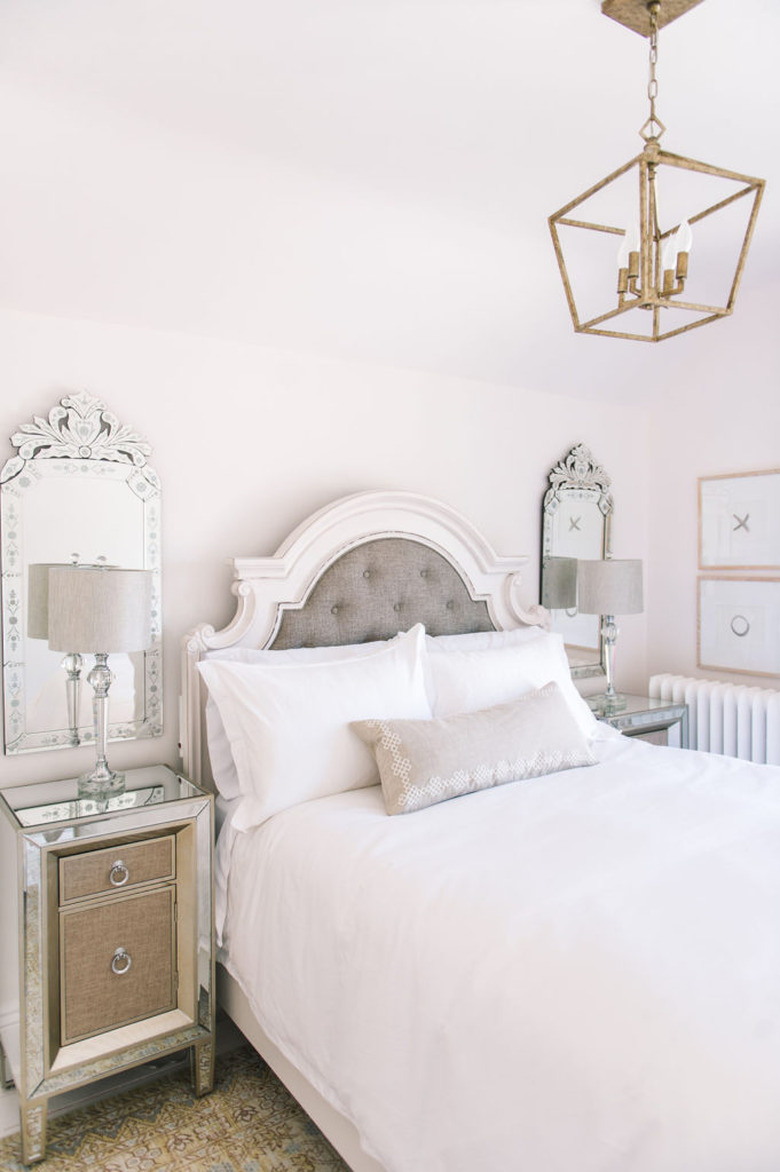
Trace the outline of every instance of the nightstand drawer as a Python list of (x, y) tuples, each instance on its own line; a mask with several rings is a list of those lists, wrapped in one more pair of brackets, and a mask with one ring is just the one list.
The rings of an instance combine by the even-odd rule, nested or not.
[(60, 914), (61, 1044), (65, 1044), (170, 1010), (176, 1005), (175, 972), (175, 888), (170, 886), (104, 903), (64, 910)]
[(170, 880), (175, 877), (175, 835), (168, 835), (62, 857), (59, 862), (59, 901), (61, 905), (83, 898), (127, 889), (150, 882)]

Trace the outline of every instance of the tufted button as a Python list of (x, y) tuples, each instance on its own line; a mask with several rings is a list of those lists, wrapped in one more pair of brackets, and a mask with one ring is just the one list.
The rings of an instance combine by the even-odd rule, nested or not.
[(362, 575), (364, 579), (369, 579), (371, 575), (371, 571), (369, 569), (365, 569)]
[(393, 608), (395, 612), (399, 613), (402, 609), (402, 605), (400, 602), (396, 602), (398, 603), (395, 603)]
[(453, 610), (455, 605), (453, 600), (448, 600), (446, 603), (446, 609), (449, 610)]
[(422, 578), (427, 578), (429, 573), (428, 569), (423, 568), (419, 571), (421, 579)]
[(334, 605), (331, 609), (331, 612), (334, 616), (338, 614), (340, 609), (338, 605)]

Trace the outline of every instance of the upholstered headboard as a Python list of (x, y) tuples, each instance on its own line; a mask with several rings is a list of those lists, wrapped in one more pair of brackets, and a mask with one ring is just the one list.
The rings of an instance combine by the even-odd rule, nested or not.
[(387, 639), (420, 621), (432, 635), (494, 629), (486, 601), (473, 599), (458, 571), (444, 556), (427, 545), (409, 538), (391, 537), (370, 540), (345, 552), (322, 573), (311, 589), (302, 607), (282, 608), (280, 625), (271, 647), (278, 649), (322, 645), (333, 645)]
[(237, 613), (229, 625), (219, 631), (204, 623), (184, 639), (181, 745), (184, 771), (196, 782), (211, 783), (204, 734), (204, 700), (196, 662), (208, 654), (236, 646), (277, 649), (357, 643), (388, 638), (421, 622), (432, 635), (510, 628), (526, 625), (548, 625), (548, 612), (538, 605), (524, 606), (519, 597), (520, 571), (528, 557), (500, 557), (464, 516), (437, 501), (409, 492), (368, 492), (344, 498), (316, 513), (294, 531), (273, 557), (233, 559)]

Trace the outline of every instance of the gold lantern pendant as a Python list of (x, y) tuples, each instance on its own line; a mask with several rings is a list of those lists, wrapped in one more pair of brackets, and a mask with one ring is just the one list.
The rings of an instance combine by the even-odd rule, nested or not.
[[(765, 183), (761, 180), (671, 153), (661, 148), (660, 139), (666, 129), (655, 111), (658, 88), (656, 77), (658, 27), (694, 5), (665, 0), (674, 11), (664, 20), (661, 14), (662, 0), (603, 0), (602, 9), (607, 14), (649, 37), (649, 117), (639, 132), (645, 143), (642, 152), (549, 217), (550, 228), (575, 332), (657, 342), (732, 314)], [(616, 295), (609, 306), (604, 283), (609, 267), (617, 270)], [(611, 217), (618, 223), (596, 222), (587, 216)], [(737, 241), (742, 236), (735, 263), (735, 244), (728, 248), (727, 237)], [(594, 275), (603, 274), (599, 290), (593, 293)], [(585, 243), (582, 230), (599, 235)], [(671, 218), (663, 219), (662, 206)]]

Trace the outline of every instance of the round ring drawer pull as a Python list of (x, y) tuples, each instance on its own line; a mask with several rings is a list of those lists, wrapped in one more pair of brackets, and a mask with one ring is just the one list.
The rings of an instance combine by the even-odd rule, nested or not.
[(116, 949), (111, 961), (111, 969), (114, 974), (119, 975), (124, 975), (130, 970), (132, 963), (131, 957), (122, 946)]
[(129, 869), (122, 859), (118, 859), (113, 864), (109, 873), (109, 882), (116, 887), (120, 887), (127, 883), (129, 876)]

